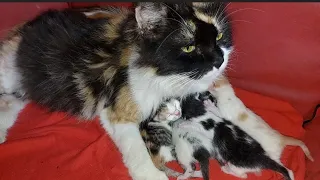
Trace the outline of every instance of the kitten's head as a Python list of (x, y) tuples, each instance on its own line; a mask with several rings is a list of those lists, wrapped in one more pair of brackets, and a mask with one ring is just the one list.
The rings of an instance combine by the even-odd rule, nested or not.
[(159, 121), (174, 121), (180, 118), (181, 116), (181, 107), (180, 102), (176, 99), (171, 99), (166, 102), (163, 103), (160, 107), (154, 118), (154, 120)]
[(173, 78), (173, 76), (177, 79), (185, 82), (189, 80), (193, 82), (200, 81), (204, 81), (208, 82), (208, 87), (217, 76), (221, 74), (227, 65), (229, 54), (232, 49), (232, 37), (230, 24), (227, 17), (224, 12), (225, 8), (224, 4), (216, 2), (198, 3), (186, 3), (176, 4), (144, 2), (137, 5), (135, 13), (139, 31), (142, 41), (140, 45), (142, 57), (134, 63), (139, 67), (153, 69), (156, 76)]

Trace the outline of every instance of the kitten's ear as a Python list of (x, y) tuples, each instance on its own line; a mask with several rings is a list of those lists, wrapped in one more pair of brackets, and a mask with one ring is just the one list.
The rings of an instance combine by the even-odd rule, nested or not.
[(157, 26), (165, 25), (165, 18), (167, 15), (167, 8), (163, 3), (151, 2), (138, 2), (136, 6), (135, 11), (135, 15), (136, 19), (139, 29), (143, 32), (149, 31), (153, 29)]

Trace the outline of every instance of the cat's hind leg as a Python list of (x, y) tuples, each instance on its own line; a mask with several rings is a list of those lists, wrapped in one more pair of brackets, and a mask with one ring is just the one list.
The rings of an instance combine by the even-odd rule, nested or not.
[(246, 169), (237, 167), (232, 164), (228, 163), (227, 164), (221, 167), (221, 169), (224, 173), (235, 176), (236, 177), (240, 178), (245, 179), (247, 178), (247, 174), (248, 170)]
[(2, 94), (0, 97), (0, 104), (4, 105), (0, 107), (0, 143), (1, 143), (5, 142), (7, 134), (8, 129), (12, 127), (18, 117), (18, 116), (21, 111), (26, 105), (28, 101), (26, 100), (22, 100), (18, 98), (11, 94)]

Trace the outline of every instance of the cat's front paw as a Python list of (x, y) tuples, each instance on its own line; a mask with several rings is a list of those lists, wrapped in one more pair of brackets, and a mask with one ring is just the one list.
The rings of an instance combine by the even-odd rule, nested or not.
[(132, 176), (133, 180), (169, 180), (169, 179), (165, 173), (165, 172), (159, 170), (155, 168), (153, 170), (143, 171), (138, 172), (140, 170), (138, 170), (137, 169), (137, 173), (133, 174)]

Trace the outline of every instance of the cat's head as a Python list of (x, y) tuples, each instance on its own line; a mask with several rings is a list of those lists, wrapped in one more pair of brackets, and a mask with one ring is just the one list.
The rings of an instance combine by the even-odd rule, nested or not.
[(183, 81), (188, 88), (188, 80), (192, 84), (199, 82), (205, 83), (207, 87), (223, 72), (228, 62), (229, 55), (232, 49), (232, 37), (230, 24), (228, 18), (224, 12), (225, 8), (224, 4), (216, 2), (214, 3), (188, 3), (174, 4), (151, 2), (144, 2), (137, 5), (135, 11), (135, 15), (141, 40), (140, 49), (142, 56), (135, 63), (138, 67), (151, 69), (156, 76), (163, 78), (167, 77), (172, 81), (182, 81), (175, 84), (181, 84)]
[(154, 120), (159, 121), (174, 121), (180, 118), (182, 112), (180, 102), (176, 99), (171, 99), (165, 102), (160, 105), (159, 109), (156, 114), (154, 118)]

